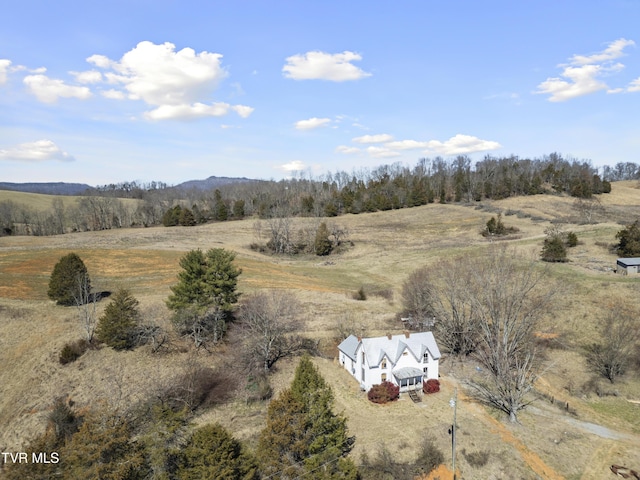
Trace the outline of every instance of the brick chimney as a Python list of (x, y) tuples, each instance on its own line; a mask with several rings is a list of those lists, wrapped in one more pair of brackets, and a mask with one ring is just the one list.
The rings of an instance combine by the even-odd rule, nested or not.
[(392, 340), (392, 334), (388, 333), (387, 336), (388, 339), (391, 340)]
[(405, 336), (407, 339), (410, 338), (410, 331), (404, 331)]

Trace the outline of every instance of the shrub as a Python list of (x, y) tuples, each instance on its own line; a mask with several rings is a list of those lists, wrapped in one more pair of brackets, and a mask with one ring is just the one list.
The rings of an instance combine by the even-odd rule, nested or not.
[(488, 462), (490, 454), (489, 451), (482, 450), (475, 452), (469, 452), (468, 454), (464, 448), (461, 452), (468, 464), (472, 467), (477, 468), (485, 466)]
[[(481, 233), (484, 237), (493, 236), (502, 236), (514, 233), (520, 231), (515, 227), (507, 227), (502, 221), (502, 215), (499, 213), (497, 217), (493, 217), (488, 221), (487, 221), (485, 229)], [(510, 211), (507, 211), (506, 215), (511, 215)]]
[(262, 401), (270, 399), (273, 394), (273, 390), (270, 384), (268, 376), (262, 373), (251, 376), (247, 379), (246, 390), (247, 395), (246, 399), (247, 403), (255, 401)]
[(382, 404), (397, 400), (399, 397), (399, 392), (400, 388), (392, 383), (384, 380), (381, 384), (373, 385), (369, 391), (367, 395), (369, 400), (375, 403)]
[(421, 446), (421, 450), (416, 462), (426, 473), (430, 472), (445, 461), (444, 455), (431, 438), (426, 438)]
[(549, 237), (544, 240), (543, 248), (541, 254), (541, 259), (546, 262), (567, 262), (567, 253), (565, 245), (560, 235), (555, 235)]
[(74, 342), (70, 342), (64, 345), (61, 351), (59, 358), (59, 362), (63, 365), (73, 362), (82, 356), (87, 350), (89, 346), (88, 341), (81, 339)]
[(574, 247), (578, 245), (578, 239), (577, 235), (573, 232), (568, 232), (566, 236), (566, 243), (567, 247)]
[(440, 391), (440, 384), (439, 380), (435, 379), (429, 379), (423, 382), (423, 391), (425, 394), (429, 394), (436, 393)]
[(366, 294), (364, 286), (361, 286), (357, 291), (353, 293), (353, 299), (356, 300), (361, 301), (365, 301), (367, 298), (367, 294)]
[(61, 444), (65, 441), (71, 438), (71, 436), (77, 432), (82, 423), (82, 417), (77, 414), (72, 408), (73, 404), (72, 400), (66, 400), (62, 398), (55, 399), (55, 402), (53, 408), (48, 417), (48, 422), (52, 429), (56, 439), (56, 443)]

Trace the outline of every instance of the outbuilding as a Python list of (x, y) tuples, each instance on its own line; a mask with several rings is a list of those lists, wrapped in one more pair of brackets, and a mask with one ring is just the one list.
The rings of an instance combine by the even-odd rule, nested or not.
[(640, 273), (640, 258), (617, 258), (617, 267), (616, 272), (624, 275), (631, 274), (635, 274)]

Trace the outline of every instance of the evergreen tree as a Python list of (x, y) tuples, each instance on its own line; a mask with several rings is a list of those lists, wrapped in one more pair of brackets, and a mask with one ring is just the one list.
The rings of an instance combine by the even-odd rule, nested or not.
[(180, 216), (183, 209), (178, 205), (168, 209), (164, 214), (162, 218), (162, 224), (167, 227), (179, 225), (180, 221)]
[(99, 413), (94, 412), (86, 417), (80, 430), (59, 450), (60, 460), (59, 466), (61, 471), (57, 477), (72, 480), (98, 479), (113, 480), (141, 480), (147, 477), (148, 469), (141, 446), (132, 440), (132, 428), (128, 422), (112, 414), (103, 412)]
[(170, 309), (176, 311), (184, 309), (191, 309), (202, 313), (214, 305), (224, 311), (229, 311), (237, 301), (240, 294), (236, 292), (237, 280), (242, 271), (233, 264), (235, 253), (219, 248), (207, 250), (206, 254), (199, 249), (188, 252), (180, 261), (180, 266), (182, 270), (178, 275), (179, 282), (170, 289), (174, 293), (168, 297), (167, 304)]
[(198, 480), (202, 479), (223, 480), (251, 480), (259, 478), (257, 465), (253, 457), (247, 453), (240, 442), (232, 437), (222, 426), (216, 424), (202, 427), (196, 430), (187, 443), (181, 453), (181, 458), (176, 477), (180, 480)]
[(196, 221), (195, 217), (193, 213), (190, 209), (186, 208), (182, 208), (179, 215), (178, 220), (179, 225), (184, 226), (192, 226), (196, 225)]
[(543, 248), (541, 254), (541, 260), (548, 262), (567, 262), (567, 250), (562, 238), (560, 235), (552, 235), (544, 240)]
[(50, 299), (55, 300), (58, 305), (71, 306), (77, 303), (76, 299), (81, 298), (87, 298), (91, 289), (90, 280), (87, 269), (84, 263), (78, 255), (74, 253), (70, 253), (60, 259), (55, 266), (49, 281), (48, 296)]
[(640, 225), (638, 220), (616, 233), (616, 239), (618, 239), (617, 252), (620, 255), (626, 257), (631, 257), (640, 256)]
[(239, 294), (236, 290), (237, 278), (241, 273), (241, 269), (234, 266), (235, 253), (222, 249), (209, 249), (205, 255), (200, 249), (189, 251), (179, 262), (183, 270), (178, 275), (179, 280), (177, 284), (171, 287), (173, 293), (167, 300), (167, 306), (175, 312), (174, 319), (174, 324), (181, 334), (191, 337), (199, 348), (207, 339), (211, 339), (215, 342), (221, 339), (226, 329), (225, 320), (238, 299)]
[(355, 465), (346, 456), (353, 447), (354, 438), (347, 435), (346, 418), (333, 413), (333, 393), (309, 358), (305, 356), (300, 361), (290, 390), (286, 390), (270, 404), (267, 419), (267, 424), (260, 437), (259, 447), (264, 473), (270, 475), (279, 474), (281, 478), (338, 479), (357, 479), (358, 475)]
[(244, 218), (245, 214), (245, 201), (243, 200), (236, 200), (233, 205), (233, 216), (238, 219), (240, 219)]
[(140, 314), (138, 309), (139, 301), (126, 289), (119, 289), (114, 295), (111, 301), (106, 307), (104, 312), (98, 323), (97, 330), (97, 336), (100, 341), (105, 343), (116, 350), (132, 349), (135, 345), (135, 330), (138, 325), (140, 318)]
[(329, 237), (329, 231), (327, 226), (325, 222), (322, 222), (317, 229), (314, 243), (316, 255), (321, 256), (329, 255), (333, 249), (333, 245)]

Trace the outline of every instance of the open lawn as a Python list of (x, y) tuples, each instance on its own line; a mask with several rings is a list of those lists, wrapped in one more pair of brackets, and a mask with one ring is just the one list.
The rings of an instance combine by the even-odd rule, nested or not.
[[(640, 397), (640, 378), (632, 372), (613, 385), (597, 380), (600, 390), (612, 394), (598, 398), (580, 346), (602, 334), (599, 328), (603, 313), (615, 303), (640, 298), (640, 277), (622, 277), (614, 273), (616, 255), (603, 246), (614, 242), (620, 223), (640, 213), (640, 190), (635, 182), (614, 183), (612, 194), (601, 196), (605, 210), (597, 224), (580, 224), (570, 197), (550, 196), (521, 197), (472, 205), (431, 205), (409, 209), (339, 217), (327, 220), (346, 227), (353, 245), (341, 254), (328, 256), (277, 257), (257, 253), (248, 247), (257, 240), (253, 219), (191, 227), (130, 229), (70, 234), (52, 237), (2, 237), (0, 245), (0, 449), (15, 452), (27, 439), (42, 429), (49, 408), (57, 396), (70, 396), (80, 407), (102, 402), (128, 404), (144, 398), (181, 370), (192, 355), (188, 344), (177, 341), (167, 353), (153, 354), (146, 348), (119, 354), (107, 348), (90, 351), (76, 362), (62, 367), (56, 360), (64, 343), (83, 336), (75, 309), (55, 306), (46, 296), (49, 275), (59, 257), (74, 251), (84, 260), (96, 290), (111, 291), (125, 285), (139, 301), (144, 315), (168, 327), (169, 314), (164, 303), (177, 274), (179, 258), (190, 249), (223, 247), (237, 252), (237, 263), (243, 270), (238, 286), (245, 293), (269, 287), (293, 291), (304, 306), (304, 334), (320, 341), (325, 357), (314, 360), (323, 375), (334, 387), (336, 410), (345, 414), (357, 444), (352, 455), (357, 464), (362, 454), (375, 455), (383, 446), (404, 462), (416, 457), (422, 437), (432, 437), (449, 461), (451, 454), (448, 429), (453, 417), (448, 402), (456, 386), (460, 394), (458, 459), (463, 478), (542, 478), (607, 479), (612, 462), (640, 469)], [(405, 397), (395, 404), (382, 406), (369, 403), (352, 378), (334, 362), (337, 323), (348, 318), (362, 327), (366, 336), (400, 331), (395, 315), (401, 310), (400, 293), (402, 282), (416, 268), (466, 254), (481, 254), (491, 243), (478, 233), (499, 208), (505, 224), (520, 230), (505, 242), (529, 256), (538, 257), (549, 221), (565, 221), (564, 228), (576, 232), (581, 243), (569, 251), (570, 263), (539, 266), (550, 270), (550, 281), (556, 282), (563, 298), (553, 316), (544, 320), (544, 333), (555, 340), (546, 354), (545, 371), (537, 386), (541, 396), (521, 416), (521, 424), (509, 425), (502, 416), (471, 401), (462, 379), (473, 374), (474, 364), (455, 364), (448, 358), (442, 364), (442, 391), (415, 404)], [(266, 403), (247, 404), (239, 399), (200, 413), (196, 422), (219, 421), (252, 445), (264, 422)], [(281, 362), (271, 380), (276, 392), (289, 385), (296, 359)], [(227, 348), (223, 345), (209, 352), (200, 351), (195, 359), (204, 365), (219, 366)], [(365, 301), (353, 300), (352, 293), (364, 285), (368, 291), (389, 290), (393, 297), (371, 296)], [(489, 461), (484, 467), (473, 467), (466, 459), (465, 454), (488, 451)], [(608, 430), (594, 431), (587, 424), (596, 424)], [(300, 227), (312, 220), (295, 219)], [(570, 405), (570, 413), (558, 405)], [(610, 439), (609, 430), (619, 436)]]

